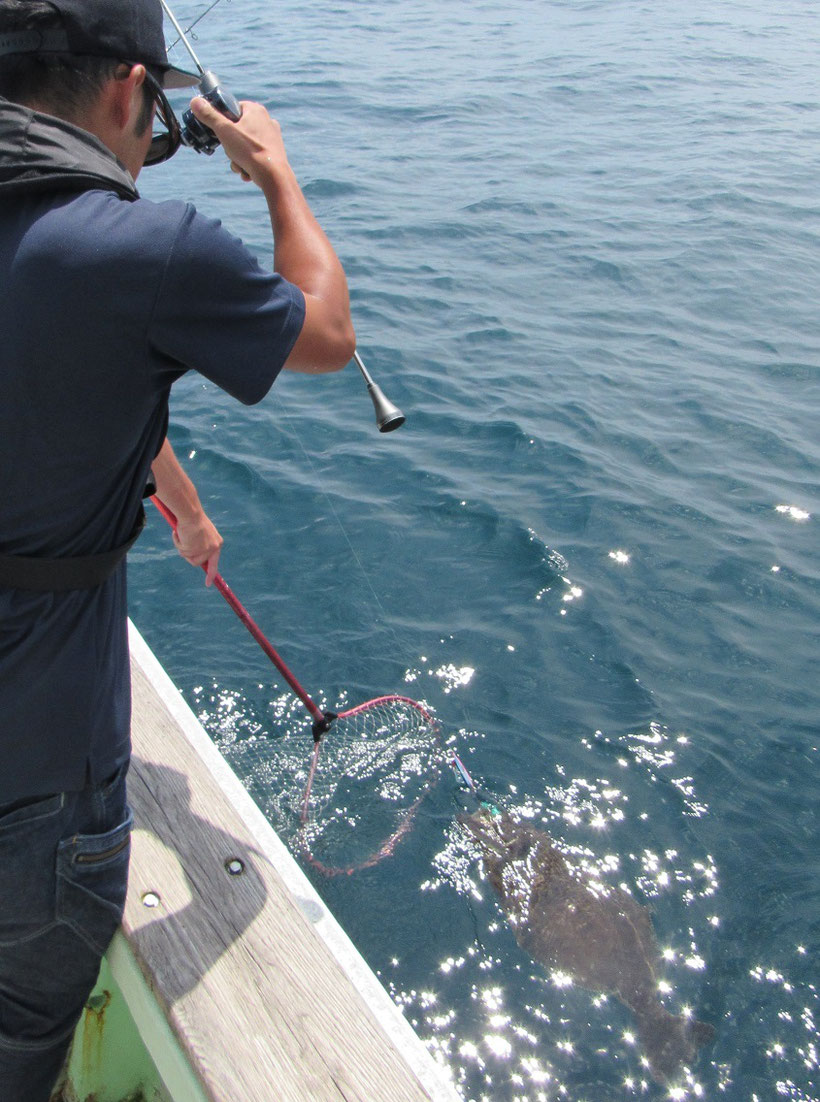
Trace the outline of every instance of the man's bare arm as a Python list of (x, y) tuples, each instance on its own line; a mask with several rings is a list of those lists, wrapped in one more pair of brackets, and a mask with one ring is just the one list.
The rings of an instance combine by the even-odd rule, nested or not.
[(268, 204), (274, 237), (274, 269), (304, 292), (306, 303), (306, 316), (302, 331), (285, 365), (288, 369), (301, 372), (326, 372), (340, 369), (351, 359), (355, 345), (346, 278), (341, 264), (332, 246), (313, 215), (288, 161), (279, 125), (259, 103), (242, 101), (242, 118), (236, 123), (230, 121), (200, 96), (191, 103), (195, 116), (215, 132), (231, 162), (231, 167), (246, 180), (252, 180), (263, 192)]

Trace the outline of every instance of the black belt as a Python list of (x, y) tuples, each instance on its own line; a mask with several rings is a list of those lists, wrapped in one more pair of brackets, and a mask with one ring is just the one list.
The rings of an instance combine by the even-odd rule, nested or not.
[(31, 557), (0, 554), (0, 586), (40, 592), (59, 592), (82, 589), (90, 589), (101, 585), (109, 578), (140, 535), (145, 523), (145, 513), (141, 506), (137, 521), (131, 534), (124, 544), (107, 552), (85, 556), (54, 558)]

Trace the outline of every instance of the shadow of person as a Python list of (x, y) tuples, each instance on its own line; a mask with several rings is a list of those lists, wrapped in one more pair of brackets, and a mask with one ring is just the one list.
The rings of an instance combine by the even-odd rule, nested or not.
[(194, 990), (203, 978), (216, 971), (230, 969), (229, 950), (240, 941), (266, 906), (274, 872), (266, 856), (252, 846), (248, 829), (207, 770), (197, 774), (193, 789), (184, 772), (134, 755), (128, 777), (129, 800), (134, 812), (131, 869), (123, 929), (158, 995), (169, 1007)]

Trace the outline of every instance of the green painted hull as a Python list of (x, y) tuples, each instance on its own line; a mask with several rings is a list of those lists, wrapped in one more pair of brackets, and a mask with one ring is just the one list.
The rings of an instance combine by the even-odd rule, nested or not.
[(76, 1031), (61, 1092), (57, 1097), (61, 1102), (205, 1102), (205, 1095), (136, 962), (124, 936), (119, 933), (103, 962), (97, 984), (87, 1003)]

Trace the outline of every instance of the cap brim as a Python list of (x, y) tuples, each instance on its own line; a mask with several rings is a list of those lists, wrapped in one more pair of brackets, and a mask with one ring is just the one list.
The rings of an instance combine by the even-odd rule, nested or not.
[(163, 89), (177, 89), (191, 87), (199, 84), (201, 78), (201, 74), (195, 74), (173, 67), (171, 67), (163, 73), (162, 85)]

